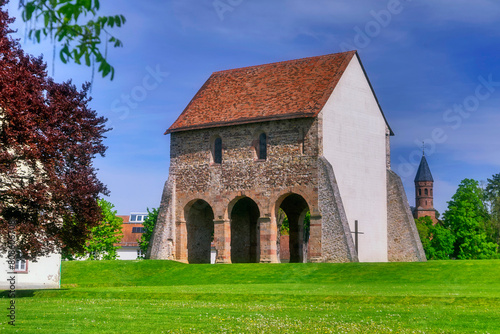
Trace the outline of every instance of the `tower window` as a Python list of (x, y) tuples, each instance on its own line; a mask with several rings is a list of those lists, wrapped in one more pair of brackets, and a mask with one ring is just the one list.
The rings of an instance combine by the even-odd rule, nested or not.
[(267, 158), (267, 137), (265, 133), (261, 133), (259, 136), (258, 155), (258, 159), (262, 160), (266, 160)]
[(425, 193), (426, 197), (428, 194), (428, 190), (429, 189), (425, 188)]
[(302, 129), (300, 129), (299, 136), (300, 152), (301, 154), (305, 154), (305, 134), (306, 130)]
[(418, 189), (418, 193), (420, 197), (422, 194), (421, 193), (421, 189)]
[(217, 164), (223, 163), (222, 162), (222, 139), (219, 137), (217, 137), (214, 142), (213, 155), (213, 162)]

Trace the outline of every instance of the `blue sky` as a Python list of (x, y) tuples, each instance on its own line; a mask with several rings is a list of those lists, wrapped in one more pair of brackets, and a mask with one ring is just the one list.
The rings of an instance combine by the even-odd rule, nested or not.
[[(102, 14), (123, 14), (127, 20), (125, 26), (114, 31), (124, 44), (123, 48), (111, 50), (109, 60), (117, 68), (114, 82), (95, 76), (91, 106), (107, 118), (113, 128), (105, 142), (109, 148), (105, 158), (98, 158), (95, 163), (101, 179), (111, 191), (109, 199), (121, 215), (159, 206), (163, 184), (168, 177), (169, 155), (169, 136), (163, 135), (212, 72), (227, 69), (339, 52), (348, 49), (357, 49), (384, 112), (395, 134), (392, 138), (392, 168), (402, 177), (410, 205), (414, 204), (414, 178), (421, 154), (421, 141), (426, 140), (426, 156), (435, 180), (435, 207), (442, 213), (461, 180), (465, 178), (485, 180), (500, 171), (500, 28), (500, 2), (492, 0), (373, 1), (291, 0), (193, 0), (107, 1), (101, 0)], [(72, 79), (78, 85), (91, 79), (91, 70), (83, 66), (62, 64), (57, 58), (54, 64), (54, 76), (57, 81)], [(35, 55), (44, 54), (52, 74), (52, 47), (49, 40), (41, 46), (24, 40), (25, 26), (19, 21), (15, 23), (24, 50)], [(17, 0), (8, 5), (12, 16), (17, 15)]]

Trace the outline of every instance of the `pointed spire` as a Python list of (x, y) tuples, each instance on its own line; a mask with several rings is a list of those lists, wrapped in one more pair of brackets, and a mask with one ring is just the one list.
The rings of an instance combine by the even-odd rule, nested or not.
[(423, 155), (417, 172), (414, 182), (425, 181), (433, 181), (433, 178), (428, 164), (426, 160), (425, 155)]

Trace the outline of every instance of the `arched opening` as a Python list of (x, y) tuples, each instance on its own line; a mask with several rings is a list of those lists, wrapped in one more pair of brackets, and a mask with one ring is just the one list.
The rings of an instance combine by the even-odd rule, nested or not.
[(418, 189), (418, 195), (421, 196), (422, 194), (421, 189)]
[(213, 163), (217, 164), (221, 164), (222, 162), (222, 140), (220, 137), (216, 137), (214, 140), (213, 147), (213, 153), (212, 151), (213, 159)]
[(425, 195), (428, 196), (428, 190), (426, 187), (425, 189), (424, 192), (425, 190)]
[[(285, 197), (281, 202), (280, 207), (284, 212), (288, 221), (288, 226), (289, 234), (288, 241), (289, 257), (288, 261), (291, 263), (296, 263), (307, 262), (308, 254), (309, 228), (308, 219), (309, 206), (303, 197), (297, 194), (292, 193)], [(287, 262), (286, 259), (282, 258), (282, 262)], [(281, 257), (286, 254), (280, 254)]]
[(214, 214), (212, 208), (206, 201), (199, 199), (186, 206), (185, 212), (187, 239), (187, 257), (188, 263), (210, 263), (211, 249), (211, 243), (213, 239), (214, 229)]
[(255, 263), (259, 261), (259, 255), (258, 220), (260, 213), (257, 205), (250, 197), (243, 197), (236, 202), (232, 208), (230, 217), (231, 221), (231, 263)]
[(259, 136), (258, 151), (258, 159), (261, 160), (266, 160), (267, 158), (267, 137), (265, 133), (261, 133)]

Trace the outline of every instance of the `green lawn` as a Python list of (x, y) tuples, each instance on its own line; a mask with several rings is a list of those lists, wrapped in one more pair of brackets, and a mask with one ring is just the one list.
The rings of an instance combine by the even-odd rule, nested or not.
[(64, 262), (62, 272), (62, 290), (18, 291), (16, 327), (6, 325), (8, 300), (6, 293), (0, 294), (3, 313), (0, 328), (0, 333), (246, 333), (500, 333), (500, 260), (466, 261), (434, 261), (419, 263), (283, 264), (187, 265), (168, 261), (104, 261)]

